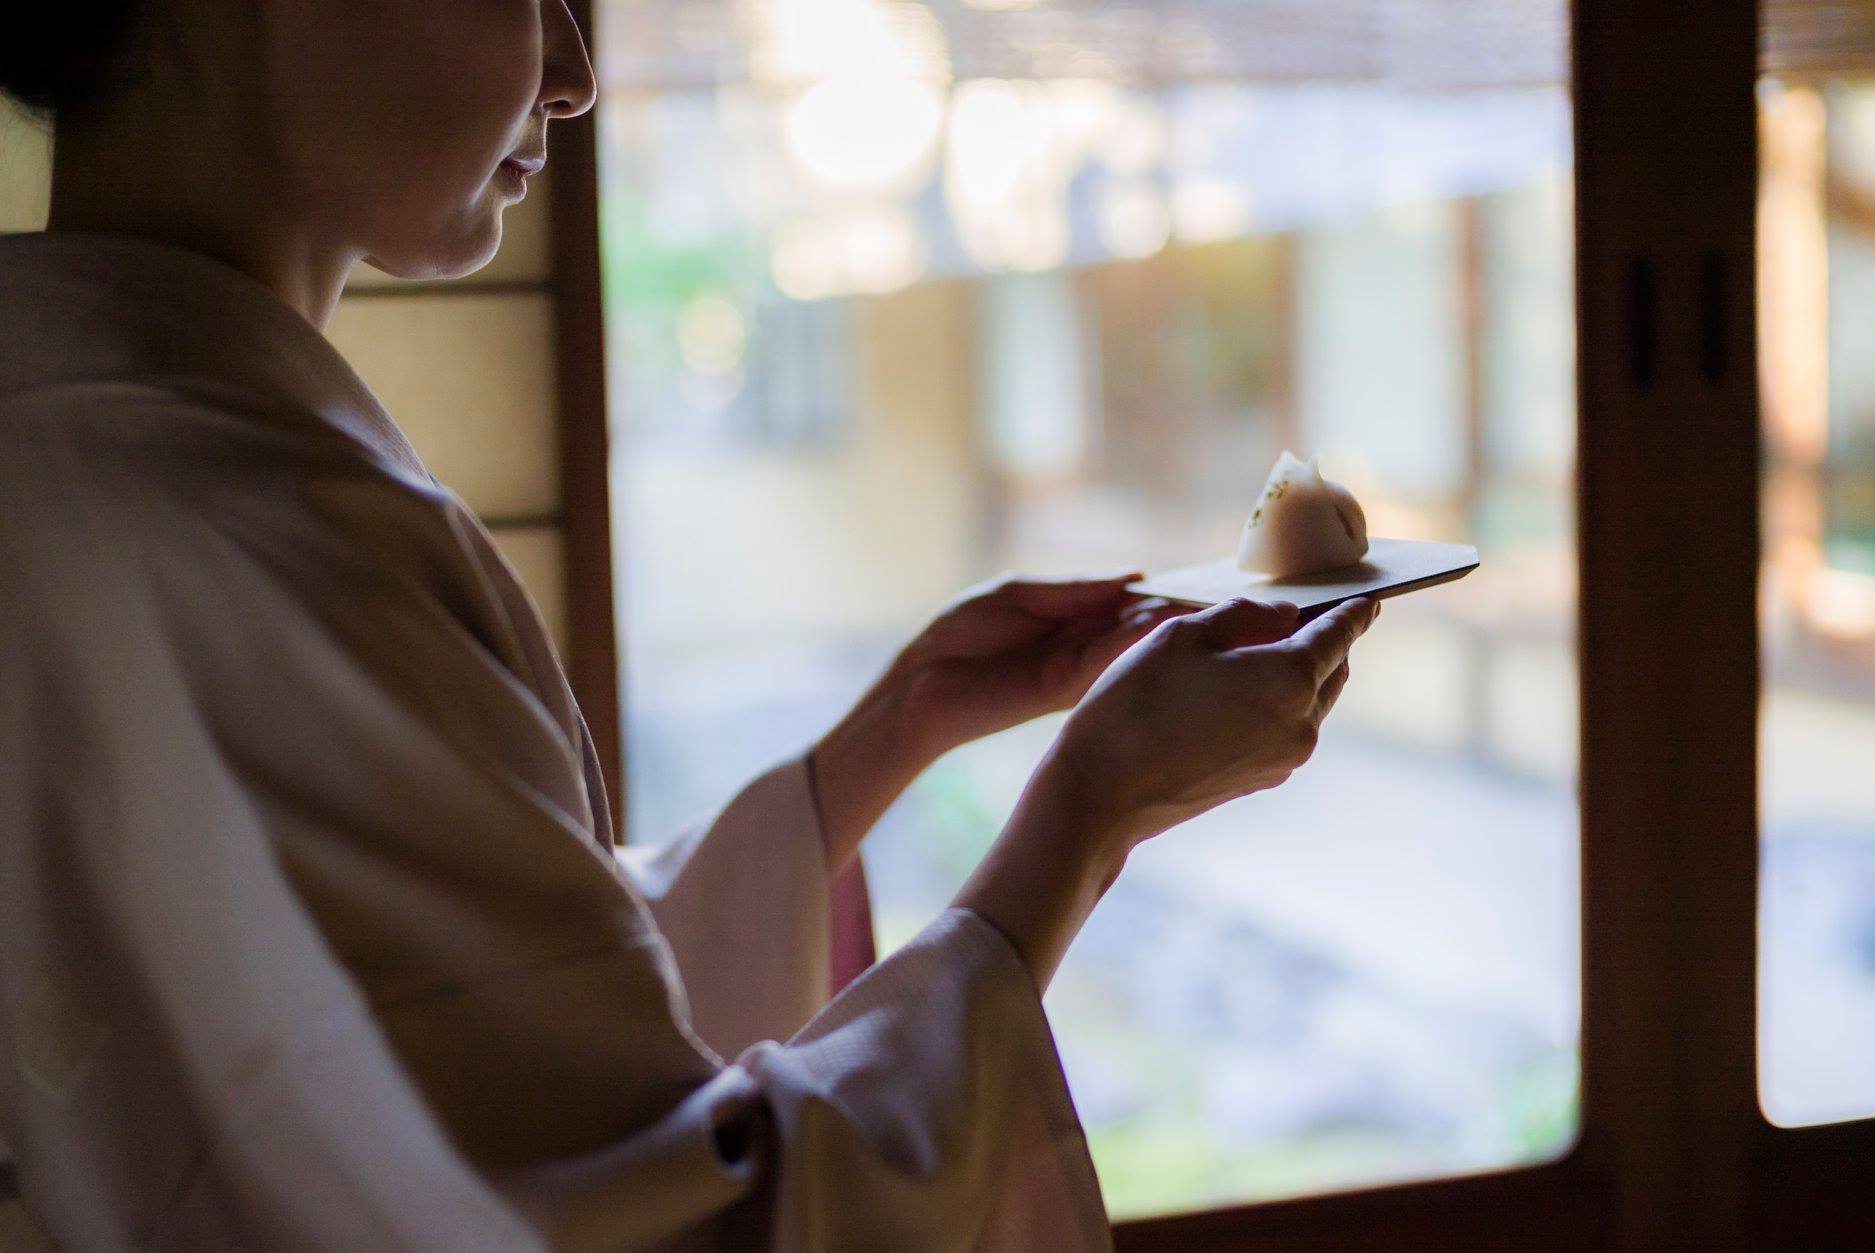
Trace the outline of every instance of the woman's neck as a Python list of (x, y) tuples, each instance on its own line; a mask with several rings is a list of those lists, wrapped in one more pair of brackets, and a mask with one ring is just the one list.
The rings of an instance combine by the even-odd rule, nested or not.
[(265, 154), (248, 151), (226, 135), (170, 135), (160, 119), (176, 114), (159, 108), (142, 110), (130, 123), (127, 110), (113, 110), (113, 116), (61, 128), (56, 132), (49, 231), (102, 233), (138, 237), (182, 247), (230, 265), (262, 283), (322, 332), (333, 312), (349, 272), (360, 259), (355, 252), (323, 245), (308, 222), (296, 219), (275, 181), (256, 168)]

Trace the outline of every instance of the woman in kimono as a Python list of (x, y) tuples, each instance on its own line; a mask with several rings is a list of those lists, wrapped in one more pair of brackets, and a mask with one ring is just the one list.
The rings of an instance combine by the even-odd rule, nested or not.
[[(1138, 843), (1225, 800), (1278, 783), (1306, 758), (1374, 606), (1358, 602), (1297, 629), (1293, 607), (1238, 601), (1183, 616), (1123, 592), (1128, 577), (998, 581), (949, 605), (833, 730), (652, 856), (615, 857), (595, 751), (534, 609), (473, 515), (431, 478), (389, 416), (319, 333), (356, 262), (423, 279), (469, 273), (496, 250), (502, 214), (545, 158), (548, 123), (590, 108), (595, 84), (563, 0), (101, 0), (10, 10), (0, 85), (57, 121), (50, 231), (0, 240), (0, 1136), (16, 1190), (0, 1231), (80, 1249), (1102, 1248), (1109, 1237), (1095, 1179), (1039, 1000), (1067, 944)], [(954, 908), (835, 995), (829, 985), (829, 885), (897, 792), (943, 750), (1052, 709), (1074, 710)]]

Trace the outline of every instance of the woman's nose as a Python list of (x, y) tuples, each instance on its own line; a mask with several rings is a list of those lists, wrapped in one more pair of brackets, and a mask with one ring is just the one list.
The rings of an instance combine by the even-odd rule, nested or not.
[(596, 80), (581, 34), (565, 0), (549, 0), (543, 7), (543, 74), (540, 105), (550, 118), (577, 117), (592, 108), (596, 98)]

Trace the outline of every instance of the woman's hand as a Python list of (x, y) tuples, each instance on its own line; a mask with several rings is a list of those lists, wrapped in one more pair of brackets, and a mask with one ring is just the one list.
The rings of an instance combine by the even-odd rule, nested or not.
[(814, 746), (809, 758), (830, 867), (838, 871), (850, 860), (864, 835), (922, 769), (951, 748), (1049, 712), (1073, 706), (1108, 664), (1162, 621), (1183, 611), (1160, 599), (1141, 599), (1124, 591), (1124, 584), (1144, 576), (1135, 571), (1107, 577), (1051, 580), (1009, 576), (967, 591), (951, 602), (894, 660), (851, 711)]
[(1080, 806), (1112, 817), (1130, 846), (1236, 797), (1278, 786), (1313, 754), (1320, 725), (1348, 682), (1348, 652), (1380, 611), (1373, 600), (1352, 601), (1297, 629), (1295, 607), (1237, 598), (1169, 623), (1104, 675), (1066, 723), (1045, 764)]
[(1162, 622), (1190, 611), (1158, 598), (1143, 598), (1126, 591), (1124, 586), (1145, 576), (1137, 570), (1103, 577), (1054, 579), (1007, 576), (968, 590), (950, 603), (898, 656), (887, 679), (902, 692), (909, 733), (931, 759), (965, 743), (1052, 712), (1072, 708), (1113, 661)]
[(1351, 601), (1297, 630), (1295, 608), (1238, 599), (1181, 617), (1156, 629), (1104, 673), (1069, 719), (1030, 782), (1001, 837), (956, 900), (1001, 927), (1044, 987), (1073, 935), (1139, 842), (1229, 800), (1277, 785), (1312, 755), (1319, 727), (1348, 679), (1348, 652), (1379, 611), (1375, 601)]

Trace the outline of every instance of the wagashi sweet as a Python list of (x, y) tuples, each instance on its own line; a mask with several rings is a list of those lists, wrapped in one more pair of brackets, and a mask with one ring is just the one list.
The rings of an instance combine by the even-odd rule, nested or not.
[(1285, 450), (1279, 457), (1243, 529), (1237, 553), (1238, 568), (1280, 579), (1340, 568), (1360, 561), (1369, 550), (1364, 511), (1350, 491), (1321, 475), (1319, 454), (1305, 462)]

